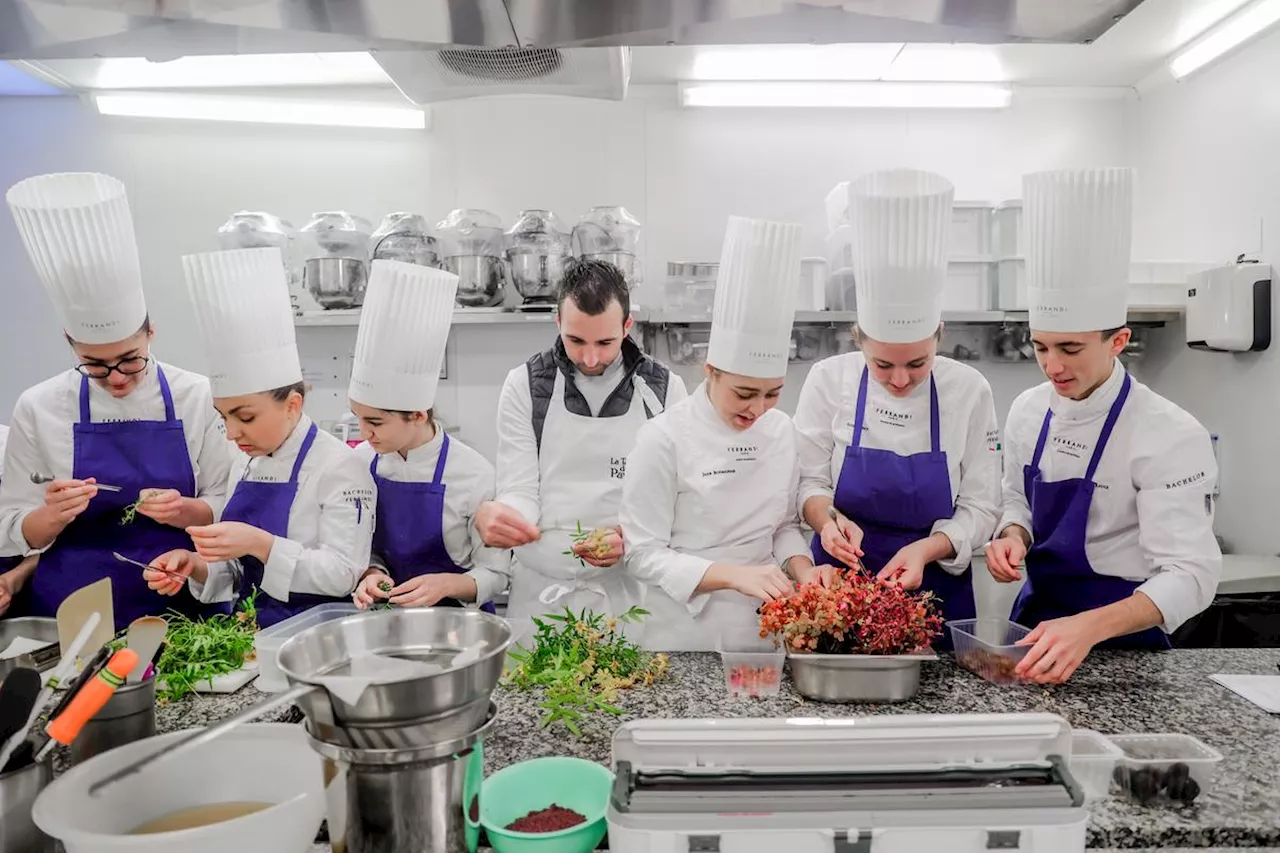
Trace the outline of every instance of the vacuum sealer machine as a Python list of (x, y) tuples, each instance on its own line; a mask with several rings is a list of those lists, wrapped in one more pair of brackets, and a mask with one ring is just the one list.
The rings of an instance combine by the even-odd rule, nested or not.
[(996, 849), (1041, 853), (1078, 853), (1084, 849), (1087, 815), (1084, 791), (1068, 771), (1072, 730), (1066, 720), (1052, 714), (979, 714), (975, 715), (898, 715), (845, 718), (733, 719), (643, 719), (624, 724), (615, 731), (612, 747), (616, 775), (608, 812), (609, 847), (612, 853), (938, 853), (985, 853)]

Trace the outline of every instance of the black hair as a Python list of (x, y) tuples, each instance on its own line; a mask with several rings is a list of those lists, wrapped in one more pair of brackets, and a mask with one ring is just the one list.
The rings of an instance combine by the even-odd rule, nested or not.
[(1128, 326), (1122, 326), (1111, 329), (1104, 330), (1100, 333), (1103, 340), (1107, 340), (1113, 337), (1126, 328)]
[[(150, 335), (152, 328), (149, 313), (144, 316), (143, 322), (139, 329), (127, 338), (134, 337), (138, 335)], [(64, 330), (64, 336), (68, 343), (74, 346), (78, 343)]]
[(631, 313), (630, 292), (625, 277), (619, 268), (609, 262), (592, 259), (573, 259), (568, 263), (557, 297), (557, 307), (562, 308), (566, 299), (571, 297), (576, 307), (588, 315), (597, 316), (604, 313), (615, 300), (622, 308), (624, 320)]
[(274, 401), (283, 403), (288, 401), (289, 397), (295, 392), (304, 400), (309, 389), (307, 383), (301, 381), (292, 384), (276, 388), (267, 392)]

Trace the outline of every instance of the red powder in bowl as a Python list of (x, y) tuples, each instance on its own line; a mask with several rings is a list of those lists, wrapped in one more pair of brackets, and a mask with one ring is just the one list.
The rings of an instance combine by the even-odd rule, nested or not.
[(546, 833), (560, 831), (576, 826), (585, 822), (585, 817), (577, 812), (553, 804), (548, 808), (530, 813), (514, 821), (505, 827), (508, 831), (531, 833)]

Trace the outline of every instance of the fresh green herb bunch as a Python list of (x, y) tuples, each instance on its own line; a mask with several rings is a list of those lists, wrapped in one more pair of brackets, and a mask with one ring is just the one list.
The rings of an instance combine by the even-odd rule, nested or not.
[(157, 692), (159, 700), (169, 702), (177, 701), (193, 693), (198, 685), (209, 682), (214, 678), (240, 669), (254, 654), (254, 635), (257, 631), (255, 602), (258, 592), (256, 588), (235, 614), (214, 616), (197, 622), (179, 614), (170, 614), (164, 649), (156, 665), (156, 679), (164, 682)]
[[(385, 600), (375, 604), (369, 609), (374, 610), (390, 610), (394, 609), (394, 605), (389, 600)], [(382, 592), (389, 593), (395, 586), (389, 581), (380, 581), (378, 587)]]
[(590, 713), (600, 711), (617, 715), (623, 710), (615, 705), (618, 690), (652, 682), (666, 673), (668, 664), (667, 655), (647, 653), (618, 633), (622, 623), (639, 623), (649, 612), (634, 606), (616, 619), (585, 610), (576, 614), (566, 607), (565, 613), (532, 619), (536, 627), (533, 649), (518, 647), (508, 655), (517, 665), (503, 679), (507, 685), (518, 690), (542, 689), (543, 727), (559, 722), (575, 735), (581, 736), (580, 722)]

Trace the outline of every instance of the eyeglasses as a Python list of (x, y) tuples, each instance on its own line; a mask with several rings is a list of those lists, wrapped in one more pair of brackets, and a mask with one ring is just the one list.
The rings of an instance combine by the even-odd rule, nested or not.
[(112, 372), (118, 372), (123, 375), (127, 376), (139, 374), (147, 368), (150, 360), (149, 356), (134, 356), (118, 360), (115, 364), (97, 363), (86, 364), (81, 362), (75, 368), (80, 374), (91, 378), (102, 379), (109, 377)]

